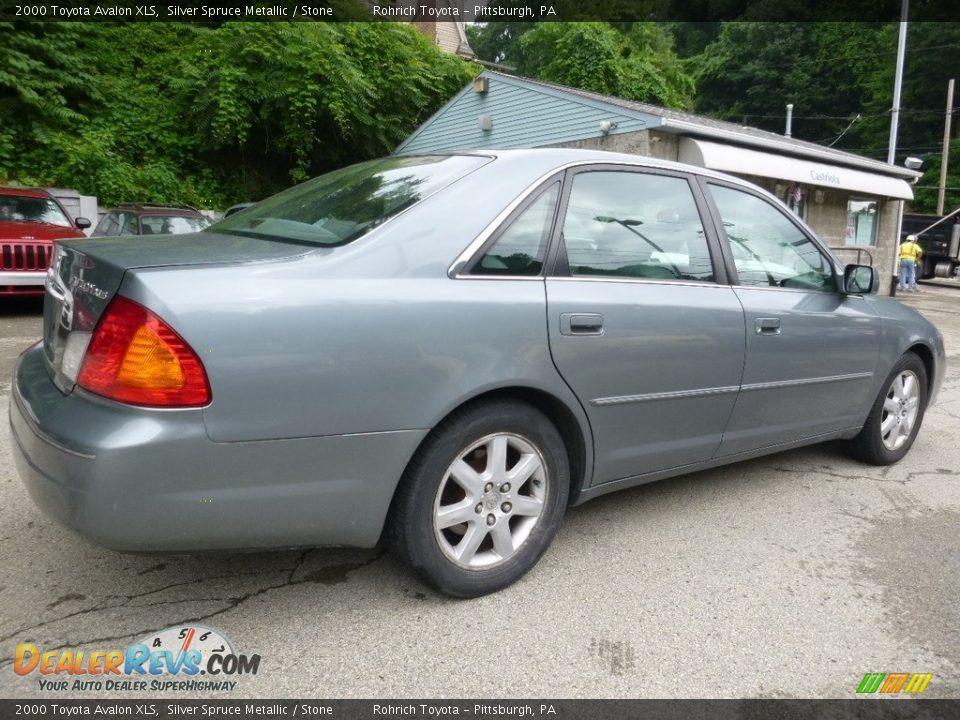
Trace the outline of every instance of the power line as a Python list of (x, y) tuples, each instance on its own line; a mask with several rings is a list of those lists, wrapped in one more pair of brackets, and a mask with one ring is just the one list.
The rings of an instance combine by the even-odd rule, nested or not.
[[(897, 55), (897, 50), (881, 50), (873, 52), (859, 54), (838, 56), (829, 58), (816, 58), (813, 64), (815, 65), (843, 60), (847, 61), (851, 60), (871, 57), (875, 57), (879, 55)], [(960, 43), (950, 43), (948, 44), (929, 46), (913, 47), (907, 51), (908, 56), (914, 54), (935, 50), (960, 47)], [(772, 64), (764, 63), (764, 68), (768, 69), (788, 67), (796, 67), (799, 63), (796, 61)]]
[[(726, 118), (717, 118), (730, 122), (737, 122), (745, 119), (761, 119), (784, 120), (785, 114), (773, 115), (759, 115), (747, 113), (731, 114)], [(841, 116), (819, 115), (803, 116), (793, 115), (793, 120), (845, 120), (849, 121), (854, 113)], [(945, 115), (944, 109), (919, 109), (901, 108), (901, 114), (926, 114)], [(890, 109), (879, 113), (857, 113), (862, 119), (873, 118), (884, 118), (889, 117)], [(951, 111), (951, 115), (960, 114), (960, 107)]]
[(855, 123), (861, 120), (861, 115), (857, 114), (849, 123), (845, 129), (827, 146), (829, 147), (833, 147), (850, 129)]

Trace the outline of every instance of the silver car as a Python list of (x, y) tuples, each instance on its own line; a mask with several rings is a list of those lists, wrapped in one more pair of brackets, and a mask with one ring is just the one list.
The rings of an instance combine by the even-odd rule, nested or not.
[(770, 195), (741, 180), (696, 168), (632, 156), (571, 149), (389, 157), (339, 170), (281, 193), (194, 235), (62, 242), (48, 277), (43, 339), (18, 360), (10, 413), (18, 469), (31, 496), (46, 513), (95, 542), (121, 551), (159, 552), (387, 543), (435, 588), (468, 598), (504, 588), (532, 568), (555, 536), (566, 508), (622, 488), (826, 440), (845, 439), (855, 455), (870, 463), (892, 464), (908, 453), (944, 375), (945, 352), (938, 330), (913, 310), (874, 294), (879, 280), (869, 266), (842, 266), (817, 237)]

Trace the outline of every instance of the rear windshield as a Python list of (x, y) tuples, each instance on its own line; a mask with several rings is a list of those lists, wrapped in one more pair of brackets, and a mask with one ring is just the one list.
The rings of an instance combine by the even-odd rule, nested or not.
[(141, 234), (179, 234), (197, 232), (210, 225), (210, 221), (203, 217), (185, 216), (172, 216), (146, 215), (140, 217)]
[(207, 231), (301, 242), (329, 247), (346, 244), (360, 237), (419, 201), (489, 161), (489, 158), (473, 156), (420, 156), (385, 158), (355, 165), (324, 175), (282, 192), (209, 227)]

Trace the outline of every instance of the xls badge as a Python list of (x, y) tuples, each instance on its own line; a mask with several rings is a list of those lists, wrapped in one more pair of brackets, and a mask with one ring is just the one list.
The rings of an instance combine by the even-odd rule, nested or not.
[(14, 672), (22, 676), (39, 673), (38, 686), (41, 691), (176, 691), (233, 690), (238, 682), (231, 677), (258, 674), (261, 657), (257, 654), (249, 655), (237, 653), (228, 639), (219, 631), (201, 625), (173, 626), (157, 633), (153, 633), (123, 650), (115, 649), (90, 651), (56, 650), (41, 651), (37, 644), (19, 643), (15, 649)]

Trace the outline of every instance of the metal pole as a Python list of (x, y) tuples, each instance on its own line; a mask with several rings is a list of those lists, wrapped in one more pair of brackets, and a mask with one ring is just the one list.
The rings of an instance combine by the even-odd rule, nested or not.
[(946, 113), (944, 127), (944, 131), (941, 166), (940, 180), (936, 215), (943, 215), (945, 200), (945, 192), (949, 159), (951, 125), (953, 105), (954, 87), (955, 79), (950, 79), (948, 83)]
[(922, 234), (927, 232), (938, 225), (955, 216), (960, 214), (960, 206), (949, 214), (939, 219), (932, 224), (914, 234), (917, 238)]
[(895, 159), (900, 106), (901, 92), (908, 24), (907, 20), (909, 7), (909, 0), (902, 0), (901, 13), (901, 18), (899, 26), (898, 53), (897, 58), (891, 120), (888, 156), (888, 164), (895, 165)]
[(902, 230), (902, 225), (905, 201), (900, 199), (898, 203), (897, 224), (897, 232), (892, 253), (893, 259), (893, 264), (890, 288), (890, 296), (895, 297), (899, 283), (899, 249)]
[(786, 121), (785, 136), (790, 138), (792, 134), (792, 124), (793, 104), (786, 104)]

